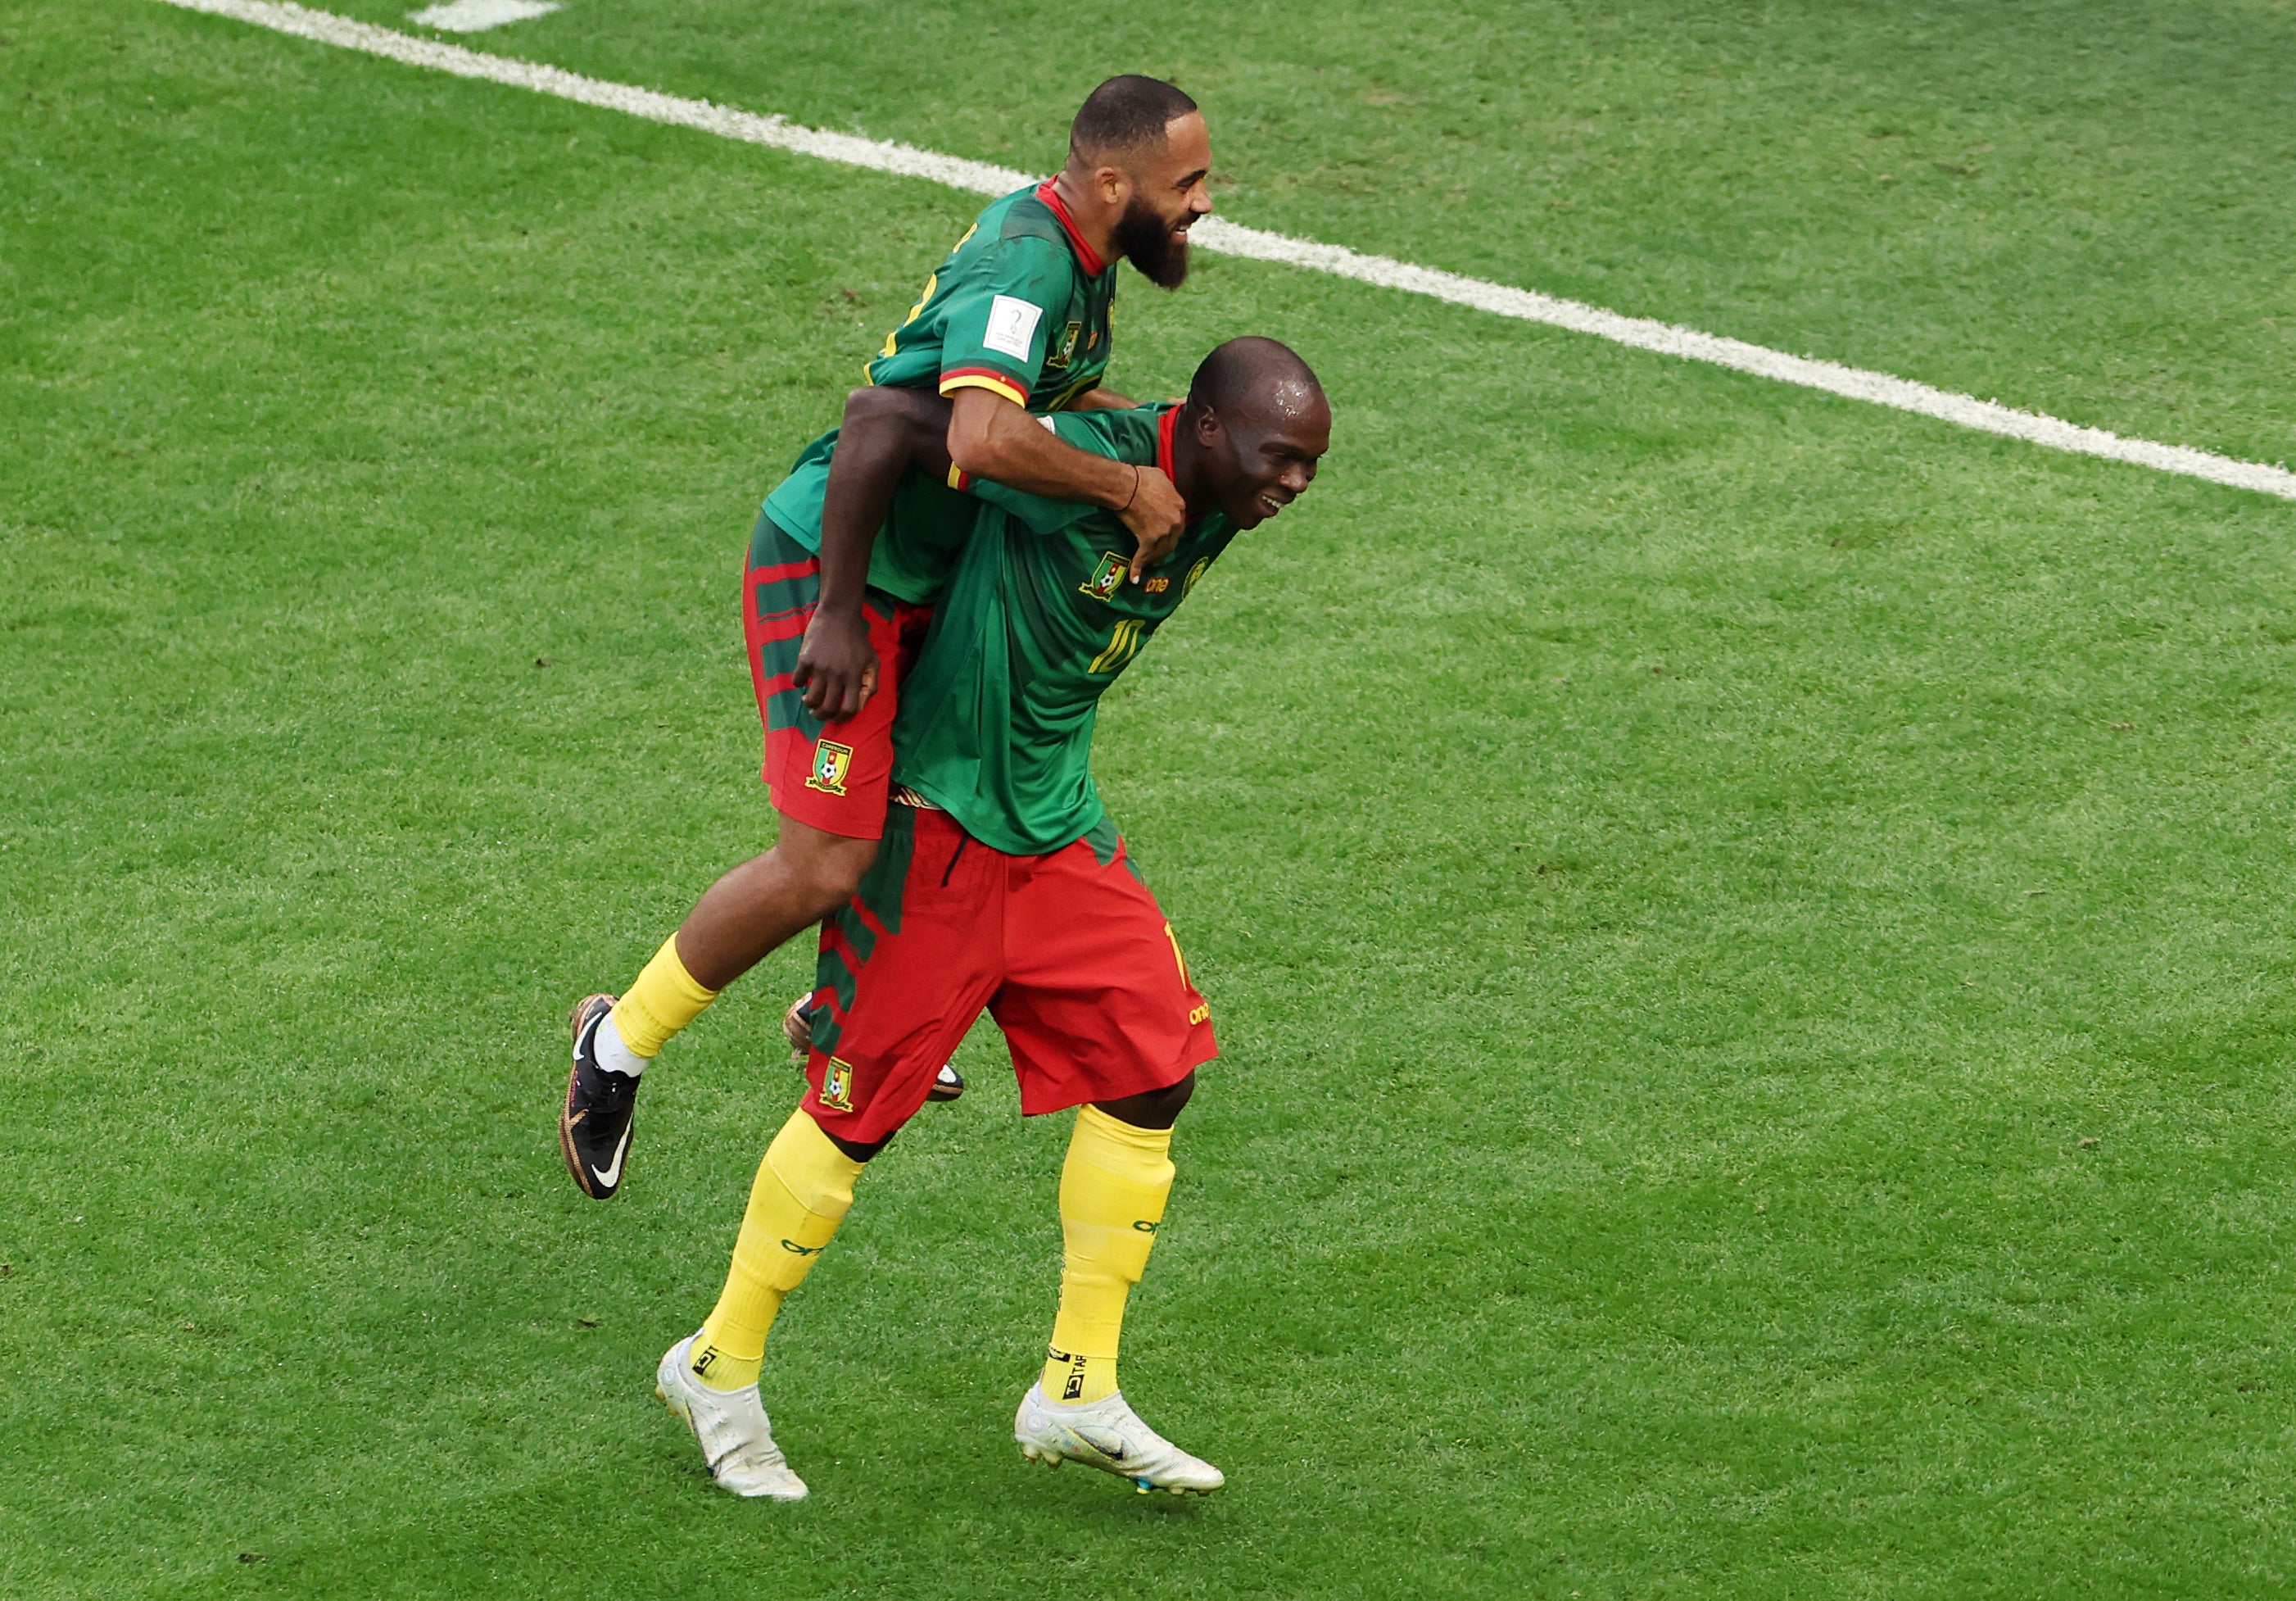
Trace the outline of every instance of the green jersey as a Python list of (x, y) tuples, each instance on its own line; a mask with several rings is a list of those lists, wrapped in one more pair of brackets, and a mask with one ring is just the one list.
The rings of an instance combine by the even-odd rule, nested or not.
[[(919, 472), (905, 472), (873, 543), (866, 581), (868, 587), (912, 603), (929, 604), (936, 599), (980, 511), (980, 503), (970, 496)], [(837, 433), (833, 431), (807, 446), (786, 479), (763, 503), (766, 514), (801, 546), (817, 554), (821, 546), (823, 507)]]
[(914, 307), (864, 370), (869, 383), (936, 390), (945, 396), (967, 386), (987, 388), (1037, 413), (1058, 412), (1099, 383), (1108, 366), (1116, 272), (1078, 234), (1053, 184), (1049, 181), (1001, 198), (986, 208), (924, 287)]
[[(873, 544), (866, 585), (914, 604), (931, 604), (938, 599), (951, 569), (975, 528), (983, 500), (1029, 507), (1054, 505), (952, 471), (950, 485), (914, 472), (904, 473)], [(1159, 447), (1152, 410), (1071, 412), (1038, 419), (1056, 437), (1075, 447), (1141, 466), (1156, 463)], [(834, 431), (806, 447), (789, 476), (765, 501), (766, 513), (798, 543), (817, 554)]]
[[(1040, 414), (1060, 411), (1098, 384), (1108, 368), (1115, 273), (1077, 234), (1052, 185), (1005, 195), (987, 208), (927, 283), (914, 308), (864, 371), (871, 383), (936, 390), (946, 396), (965, 387), (983, 387)], [(905, 480), (873, 547), (868, 585), (913, 603), (931, 603), (972, 528), (980, 505), (954, 491), (966, 487), (958, 474), (948, 488), (914, 474)], [(821, 538), (821, 509), (838, 432), (834, 429), (805, 447), (784, 482), (765, 501), (766, 513), (800, 545), (817, 553)]]
[[(1056, 850), (1091, 832), (1106, 815), (1088, 768), (1097, 701), (1234, 538), (1235, 525), (1217, 513), (1191, 522), (1175, 550), (1134, 585), (1127, 581), (1135, 539), (1113, 512), (1046, 500), (982, 484), (979, 524), (950, 578), (925, 647), (904, 680), (894, 730), (896, 781), (951, 814), (971, 835), (1003, 852), (1035, 855)], [(1155, 463), (1169, 476), (1176, 404), (1062, 417), (1062, 437), (1102, 455), (1132, 460), (1152, 437)]]

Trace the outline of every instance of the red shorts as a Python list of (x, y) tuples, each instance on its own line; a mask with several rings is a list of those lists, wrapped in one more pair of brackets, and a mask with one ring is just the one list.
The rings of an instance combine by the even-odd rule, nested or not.
[(929, 628), (932, 611), (871, 589), (863, 606), (870, 643), (880, 662), (876, 689), (859, 713), (846, 721), (824, 725), (808, 711), (791, 676), (819, 595), (819, 559), (762, 513), (752, 536), (743, 587), (743, 617), (747, 653), (766, 737), (762, 774), (775, 807), (787, 817), (823, 831), (854, 838), (882, 837), (892, 763), (890, 732), (898, 703), (898, 688)]
[(852, 900), (823, 928), (806, 1109), (828, 1133), (856, 1143), (875, 1143), (897, 1130), (922, 1104), (938, 1071), (986, 1007), (1003, 1029), (1029, 1116), (1166, 1088), (1218, 1054), (1208, 1004), (1191, 983), (1172, 929), (1110, 825), (1046, 856), (1008, 856), (970, 837), (947, 813), (898, 803), (891, 807), (881, 850)]

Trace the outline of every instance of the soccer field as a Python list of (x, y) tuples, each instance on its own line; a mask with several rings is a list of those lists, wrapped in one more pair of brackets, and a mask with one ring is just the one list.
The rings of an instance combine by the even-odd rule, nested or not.
[[(1177, 1133), (1173, 1205), (1127, 1326), (1126, 1393), (1230, 1483), (1187, 1503), (1020, 1462), (1009, 1424), (1052, 1317), (1064, 1116), (1023, 1124), (990, 1026), (959, 1057), (975, 1088), (905, 1130), (773, 1334), (763, 1391), (810, 1501), (726, 1498), (651, 1389), (654, 1360), (709, 1309), (759, 1151), (798, 1094), (777, 1022), (813, 963), (792, 945), (729, 992), (650, 1073), (623, 1195), (599, 1206), (569, 1184), (554, 1138), (570, 1000), (626, 981), (715, 874), (771, 840), (736, 600), (750, 519), (980, 203), (978, 197), (348, 53), (144, 0), (0, 1), (0, 1595), (29, 1597), (2104, 1597), (2284, 1595), (2296, 1576), (2292, 973), (2296, 975), (2296, 504), (2021, 442), (1291, 267), (1203, 253), (1176, 295), (1125, 278), (1113, 385), (1166, 395), (1219, 339), (1275, 334), (1322, 373), (1337, 421), (1316, 491), (1233, 549), (1103, 705), (1095, 770), (1213, 1005), (1224, 1049)], [(463, 45), (1029, 171), (1049, 170), (1080, 94), (1113, 70), (1172, 76), (1205, 106), (1222, 216), (2258, 463), (2296, 459), (2296, 16), (2288, 0), (1209, 4), (1144, 8), (576, 0)], [(420, 0), (335, 0), (337, 13), (402, 29)]]

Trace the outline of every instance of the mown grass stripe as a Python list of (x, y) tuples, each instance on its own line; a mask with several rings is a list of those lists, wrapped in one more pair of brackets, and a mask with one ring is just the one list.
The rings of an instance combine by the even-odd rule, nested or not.
[[(1243, 226), (1215, 218), (1196, 224), (1194, 238), (1205, 250), (1312, 270), (1517, 319), (1563, 328), (1637, 349), (1721, 366), (2034, 444), (2296, 500), (2296, 472), (2189, 447), (2131, 438), (1870, 370), (1854, 367), (1390, 259)], [(162, 0), (163, 4), (237, 20), (279, 32), (466, 78), (499, 83), (650, 119), (865, 168), (924, 179), (969, 192), (999, 195), (1033, 181), (1033, 175), (908, 146), (807, 127), (779, 116), (757, 114), (426, 39), (277, 0)]]

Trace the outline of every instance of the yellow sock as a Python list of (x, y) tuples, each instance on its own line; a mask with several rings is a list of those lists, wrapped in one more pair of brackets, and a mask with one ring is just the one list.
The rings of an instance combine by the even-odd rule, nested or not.
[(718, 992), (704, 989), (693, 978), (676, 952), (675, 933), (663, 945), (614, 1007), (611, 1015), (621, 1041), (636, 1055), (650, 1061), (668, 1039), (693, 1021), (716, 998)]
[(853, 1185), (865, 1165), (844, 1155), (801, 1108), (794, 1112), (773, 1141), (758, 1170), (722, 1294), (693, 1346), (693, 1371), (705, 1384), (718, 1390), (738, 1390), (756, 1382), (769, 1329), (787, 1293), (800, 1283), (850, 1207)]
[(1168, 1157), (1172, 1131), (1136, 1128), (1086, 1104), (1079, 1108), (1062, 1178), (1060, 1198), (1065, 1250), (1061, 1300), (1041, 1383), (1046, 1397), (1056, 1402), (1084, 1403), (1102, 1399), (1118, 1390), (1117, 1362), (1122, 1322), (1130, 1287), (1140, 1280), (1168, 1197), (1176, 1170)]

